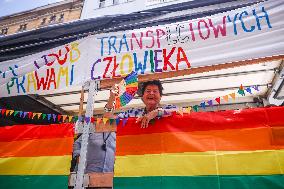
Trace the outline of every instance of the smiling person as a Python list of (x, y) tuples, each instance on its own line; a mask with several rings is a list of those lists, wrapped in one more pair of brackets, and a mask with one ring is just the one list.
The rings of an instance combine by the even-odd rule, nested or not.
[[(165, 112), (171, 112), (172, 107), (166, 107), (162, 108), (160, 104), (161, 99), (163, 94), (163, 88), (161, 82), (158, 80), (153, 80), (142, 83), (142, 87), (141, 89), (142, 97), (141, 97), (143, 104), (144, 102), (145, 107), (141, 109), (131, 109), (127, 111), (120, 113), (117, 115), (119, 118), (138, 117), (136, 121), (141, 123), (141, 128), (147, 128), (151, 120), (157, 117), (163, 117)], [(113, 109), (115, 97), (115, 93), (112, 91), (116, 91), (115, 90), (113, 86), (113, 90), (110, 90), (110, 96), (108, 101), (105, 107), (105, 112), (104, 116), (109, 117), (113, 117)]]

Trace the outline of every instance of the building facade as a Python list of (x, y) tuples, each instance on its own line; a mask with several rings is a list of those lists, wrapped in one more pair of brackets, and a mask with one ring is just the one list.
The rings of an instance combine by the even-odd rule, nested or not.
[(31, 10), (18, 13), (2, 17), (0, 17), (0, 36), (13, 34), (30, 30), (32, 30), (47, 26), (49, 25), (72, 21), (80, 19), (84, 0), (66, 0), (63, 1), (39, 7)]
[(85, 0), (81, 18), (84, 19), (89, 18), (100, 17), (106, 15), (124, 14), (128, 14), (133, 12), (144, 11), (148, 9), (151, 9), (169, 5), (181, 3), (184, 2), (193, 1), (195, 0)]

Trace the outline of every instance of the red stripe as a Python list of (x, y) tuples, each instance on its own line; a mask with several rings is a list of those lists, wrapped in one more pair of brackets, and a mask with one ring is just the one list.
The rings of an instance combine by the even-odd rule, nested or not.
[(0, 127), (0, 142), (5, 142), (22, 140), (43, 139), (58, 138), (69, 137), (73, 137), (74, 135), (74, 128), (73, 130), (74, 124), (72, 123), (66, 123), (62, 124), (41, 125), (19, 125)]
[(269, 108), (257, 108), (241, 110), (233, 110), (214, 112), (200, 112), (188, 114), (180, 115), (174, 115), (169, 117), (165, 117), (160, 119), (156, 119), (154, 124), (149, 124), (149, 127), (145, 129), (141, 129), (139, 123), (135, 123), (136, 118), (129, 118), (125, 126), (122, 127), (122, 120), (118, 127), (117, 136), (130, 135), (134, 135), (155, 133), (172, 132), (183, 132), (200, 131), (213, 130), (236, 129), (246, 128), (267, 127), (275, 127), (284, 125), (284, 107), (271, 107)]

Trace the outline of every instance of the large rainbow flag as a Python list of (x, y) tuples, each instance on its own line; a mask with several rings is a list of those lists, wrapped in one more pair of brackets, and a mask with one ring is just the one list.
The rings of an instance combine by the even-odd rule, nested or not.
[(201, 112), (181, 115), (177, 115), (157, 120), (146, 129), (141, 129), (139, 125), (135, 123), (135, 119), (129, 119), (127, 123), (124, 127), (118, 127), (117, 136), (117, 146), (115, 168), (114, 189), (148, 189), (152, 188), (159, 189), (284, 189), (284, 107), (273, 107), (271, 108), (259, 108), (231, 111), (209, 112)]
[(68, 185), (68, 176), (70, 172), (70, 164), (72, 151), (73, 137), (74, 135), (73, 130), (73, 124), (55, 124), (51, 125), (20, 125), (0, 127), (0, 188), (3, 189), (60, 189), (67, 189)]

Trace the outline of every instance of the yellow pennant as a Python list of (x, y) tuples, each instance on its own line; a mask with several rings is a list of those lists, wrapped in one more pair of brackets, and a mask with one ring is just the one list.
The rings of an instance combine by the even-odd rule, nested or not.
[(232, 94), (228, 94), (233, 98), (234, 101), (235, 99), (235, 93), (230, 93)]
[(224, 101), (227, 102), (228, 102), (228, 95), (224, 95), (226, 96), (223, 96)]
[(14, 112), (14, 110), (10, 110), (10, 117)]
[(185, 110), (186, 113), (190, 113), (192, 108), (191, 106), (185, 108), (186, 112)]
[(110, 118), (103, 118), (103, 123), (106, 124), (109, 119)]
[(71, 122), (73, 117), (74, 116), (68, 116), (69, 122)]

